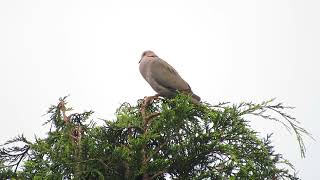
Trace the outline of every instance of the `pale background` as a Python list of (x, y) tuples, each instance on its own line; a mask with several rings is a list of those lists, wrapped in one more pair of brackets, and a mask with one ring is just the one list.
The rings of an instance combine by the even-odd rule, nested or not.
[[(169, 0), (154, 1), (148, 0), (82, 1), (78, 0), (32, 1), (0, 0), (0, 118), (0, 143), (14, 136), (23, 133), (29, 138), (33, 138), (35, 134), (43, 138), (49, 127), (41, 125), (48, 117), (42, 116), (50, 105), (56, 103), (59, 97), (70, 94), (69, 103), (79, 111), (95, 110), (94, 118), (114, 118), (115, 109), (123, 102), (136, 103), (136, 99), (155, 94), (138, 72), (138, 62), (143, 51), (149, 49), (153, 50), (162, 58), (169, 62), (204, 100), (213, 103), (228, 101), (236, 103), (243, 101), (251, 101), (258, 102), (275, 97), (280, 101), (298, 108), (288, 113), (295, 116), (314, 137), (319, 140), (319, 121), (320, 99), (319, 95), (320, 25), (320, 0), (248, 0), (244, 1), (234, 0), (227, 1), (209, 0), (205, 1)], [(300, 158), (298, 147), (294, 137), (278, 124), (262, 120), (253, 120), (252, 125), (263, 136), (267, 133), (274, 133), (273, 139), (277, 152), (281, 153), (295, 165), (300, 177), (307, 180), (320, 179), (319, 166), (320, 143), (306, 139), (307, 155), (305, 159)]]

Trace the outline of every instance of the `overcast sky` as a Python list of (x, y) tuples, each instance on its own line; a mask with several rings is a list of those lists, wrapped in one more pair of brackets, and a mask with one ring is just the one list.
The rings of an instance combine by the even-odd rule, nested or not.
[(305, 160), (300, 158), (299, 149), (294, 137), (278, 124), (261, 120), (255, 120), (251, 123), (253, 128), (261, 132), (262, 136), (268, 133), (274, 133), (273, 138), (277, 152), (281, 153), (295, 165), (302, 179), (320, 179), (319, 168), (320, 154), (319, 135), (320, 89), (319, 83), (320, 53), (320, 0), (229, 0), (225, 1), (211, 0), (204, 1), (170, 0), (153, 1), (147, 0), (82, 1), (78, 0), (32, 1), (0, 0), (0, 110), (1, 114), (0, 143), (16, 135), (23, 133), (29, 138), (33, 138), (35, 134), (43, 138), (49, 127), (41, 125), (48, 117), (42, 116), (51, 104), (57, 103), (58, 98), (70, 94), (69, 103), (78, 111), (95, 110), (94, 117), (112, 119), (116, 108), (123, 102), (136, 103), (136, 100), (155, 93), (139, 74), (138, 62), (143, 51), (150, 49), (173, 66), (203, 100), (212, 103), (228, 101), (236, 103), (243, 101), (258, 102), (276, 97), (278, 101), (297, 107), (289, 113), (296, 117), (308, 131), (312, 133), (318, 142), (306, 139), (307, 152)]

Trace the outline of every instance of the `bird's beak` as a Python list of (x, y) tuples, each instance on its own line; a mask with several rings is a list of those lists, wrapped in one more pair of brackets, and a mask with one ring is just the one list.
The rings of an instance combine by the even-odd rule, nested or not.
[(140, 63), (142, 59), (142, 57), (139, 62)]

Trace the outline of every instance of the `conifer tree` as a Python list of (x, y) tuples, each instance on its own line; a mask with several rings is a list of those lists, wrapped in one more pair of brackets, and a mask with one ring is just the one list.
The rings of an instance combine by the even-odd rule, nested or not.
[[(94, 120), (89, 120), (93, 112), (72, 113), (72, 108), (68, 107), (66, 97), (60, 99), (58, 104), (50, 107), (48, 111), (49, 118), (45, 124), (50, 125), (47, 136), (30, 141), (21, 135), (8, 141), (2, 145), (0, 152), (0, 179), (69, 179), (129, 180), (174, 179), (228, 179), (232, 180), (239, 179), (300, 179), (295, 175), (293, 167), (280, 153), (276, 153), (272, 144), (272, 136), (261, 137), (248, 124), (249, 120), (247, 115), (254, 115), (264, 119), (277, 121), (295, 133), (301, 152), (301, 156), (305, 156), (305, 149), (302, 139), (302, 135), (311, 135), (299, 126), (299, 122), (285, 112), (292, 107), (286, 107), (282, 103), (274, 104), (274, 100), (266, 101), (259, 104), (249, 103), (242, 103), (235, 105), (224, 103), (213, 105), (207, 103), (195, 104), (191, 102), (190, 97), (180, 94), (175, 99), (157, 99), (151, 102), (139, 100), (135, 106), (125, 102), (117, 109), (115, 120), (103, 120), (105, 125), (97, 126)], [(273, 112), (281, 116), (271, 116)]]

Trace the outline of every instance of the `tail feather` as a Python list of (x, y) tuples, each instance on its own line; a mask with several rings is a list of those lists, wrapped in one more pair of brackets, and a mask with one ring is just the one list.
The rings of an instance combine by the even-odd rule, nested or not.
[(194, 94), (191, 89), (186, 89), (188, 90), (182, 90), (181, 92), (187, 95), (191, 95), (192, 99), (192, 102), (199, 104), (201, 99), (198, 95)]
[(192, 94), (193, 101), (197, 101), (195, 102), (199, 103), (201, 99), (198, 95), (194, 94)]

